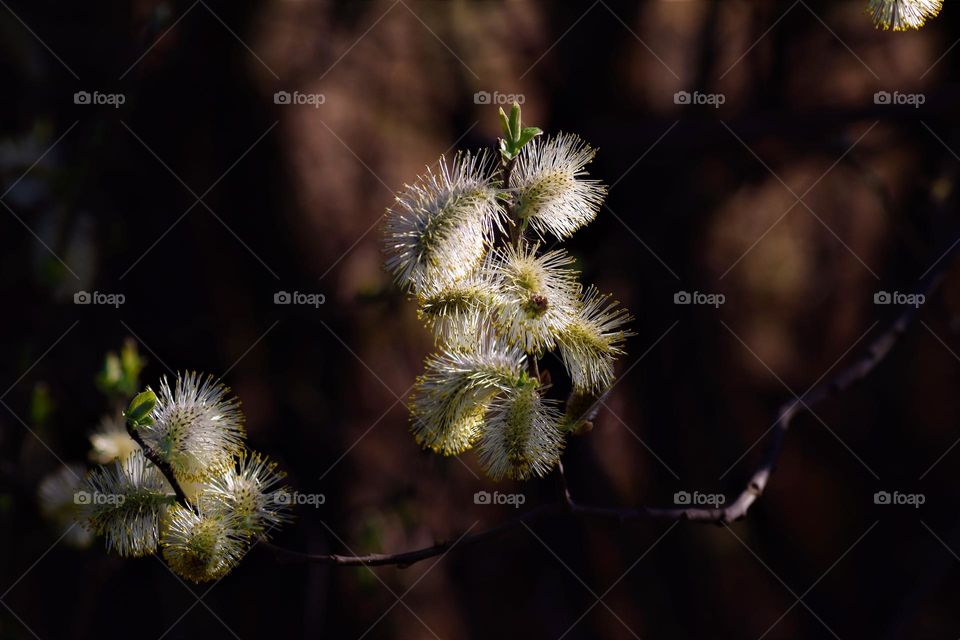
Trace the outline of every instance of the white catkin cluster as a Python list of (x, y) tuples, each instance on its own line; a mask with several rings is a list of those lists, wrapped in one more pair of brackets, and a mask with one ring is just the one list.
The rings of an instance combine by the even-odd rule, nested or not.
[(556, 401), (543, 396), (549, 385), (532, 365), (554, 350), (566, 369), (575, 397), (597, 398), (613, 384), (615, 359), (622, 354), (629, 314), (608, 297), (581, 285), (573, 258), (562, 249), (543, 250), (547, 242), (563, 241), (597, 217), (607, 190), (600, 182), (586, 178), (585, 168), (597, 152), (574, 134), (562, 134), (526, 142), (512, 160), (495, 163), (487, 153), (458, 153), (451, 164), (441, 157), (438, 171), (429, 171), (398, 195), (385, 223), (386, 268), (418, 304), (418, 317), (434, 335), (438, 350), (427, 358), (410, 400), (411, 429), (418, 444), (444, 455), (457, 455), (477, 445), (481, 464), (491, 478), (525, 479), (546, 474), (558, 463), (568, 431), (577, 422), (562, 414)]
[(869, 0), (866, 11), (871, 17), (878, 28), (886, 30), (901, 31), (921, 28), (930, 19), (938, 15), (943, 5), (943, 0)]
[(126, 557), (138, 557), (160, 551), (168, 564), (178, 575), (197, 583), (221, 578), (234, 568), (256, 539), (266, 537), (273, 529), (289, 521), (289, 489), (280, 485), (285, 475), (265, 457), (244, 447), (243, 415), (237, 399), (212, 377), (190, 373), (179, 374), (171, 385), (164, 377), (158, 395), (148, 391), (155, 403), (145, 418), (141, 417), (134, 427), (146, 446), (170, 468), (190, 502), (189, 508), (178, 503), (170, 483), (127, 431), (122, 417), (109, 416), (91, 437), (91, 460), (100, 464), (75, 483), (61, 473), (41, 487), (41, 505), (50, 512), (67, 513), (88, 532), (104, 536), (108, 549)]

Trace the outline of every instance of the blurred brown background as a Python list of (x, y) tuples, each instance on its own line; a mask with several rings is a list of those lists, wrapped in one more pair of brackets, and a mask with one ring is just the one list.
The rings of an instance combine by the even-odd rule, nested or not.
[[(2, 333), (0, 432), (2, 529), (0, 638), (434, 638), (954, 638), (960, 635), (960, 523), (956, 516), (960, 278), (951, 275), (894, 352), (865, 383), (796, 421), (768, 491), (745, 520), (727, 528), (685, 523), (615, 524), (560, 518), (402, 570), (283, 565), (258, 548), (222, 583), (187, 589), (156, 559), (122, 561), (105, 555), (100, 540), (86, 552), (69, 549), (37, 514), (36, 484), (64, 461), (85, 461), (88, 435), (107, 406), (92, 381), (106, 351), (133, 337), (148, 360), (146, 384), (175, 369), (223, 374), (245, 404), (251, 445), (279, 460), (296, 488), (326, 495), (322, 508), (304, 507), (276, 540), (285, 547), (320, 552), (400, 551), (486, 528), (516, 514), (513, 508), (474, 505), (476, 490), (523, 491), (527, 509), (557, 497), (556, 478), (498, 487), (481, 476), (474, 455), (444, 460), (418, 450), (407, 430), (403, 401), (432, 342), (381, 268), (377, 226), (395, 191), (447, 151), (495, 144), (496, 104), (478, 104), (474, 94), (522, 95), (524, 120), (549, 132), (574, 131), (601, 149), (590, 172), (611, 186), (607, 208), (569, 243), (587, 280), (614, 294), (637, 316), (622, 377), (591, 433), (570, 441), (564, 461), (575, 498), (600, 505), (672, 505), (676, 491), (737, 494), (757, 461), (778, 406), (864, 350), (897, 310), (874, 302), (875, 292), (910, 292), (959, 234), (955, 208), (938, 205), (960, 169), (957, 120), (960, 5), (952, 2), (920, 33), (877, 32), (863, 12), (866, 0), (720, 1), (399, 0), (186, 2), (0, 3), (0, 145)], [(76, 290), (124, 293), (121, 308), (73, 305)], [(274, 305), (278, 290), (326, 294), (321, 308)], [(874, 504), (877, 491), (923, 493), (922, 508)], [(722, 307), (675, 305), (678, 291), (724, 294)], [(675, 103), (677, 91), (723, 94), (720, 108)], [(122, 106), (74, 104), (78, 91), (123, 94)], [(924, 96), (923, 106), (876, 104), (877, 91)], [(275, 104), (277, 91), (323, 96), (323, 104)], [(37, 389), (55, 405), (50, 416), (35, 415)]]

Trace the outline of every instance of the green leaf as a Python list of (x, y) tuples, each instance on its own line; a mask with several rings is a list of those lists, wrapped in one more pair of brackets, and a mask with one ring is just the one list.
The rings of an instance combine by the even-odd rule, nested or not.
[(524, 145), (535, 137), (544, 133), (537, 127), (521, 128), (521, 107), (515, 103), (511, 107), (509, 118), (501, 107), (499, 111), (500, 124), (505, 136), (499, 140), (499, 148), (504, 163), (509, 162), (517, 156)]
[(499, 107), (499, 115), (501, 127), (504, 135), (507, 139), (511, 139), (510, 124), (507, 117), (502, 107)]
[(537, 127), (524, 127), (521, 131), (517, 144), (518, 150), (535, 137), (543, 134), (542, 130)]
[(511, 109), (509, 127), (510, 125), (510, 140), (515, 143), (519, 140), (521, 127), (521, 112), (519, 104), (514, 103)]
[(136, 395), (130, 403), (125, 413), (125, 416), (129, 424), (134, 427), (145, 426), (154, 423), (150, 415), (156, 405), (158, 400), (156, 394), (150, 388)]

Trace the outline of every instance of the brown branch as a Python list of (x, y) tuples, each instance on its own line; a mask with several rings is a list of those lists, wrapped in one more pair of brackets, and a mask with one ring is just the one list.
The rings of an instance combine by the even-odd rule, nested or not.
[(341, 566), (373, 566), (394, 565), (400, 568), (406, 568), (419, 561), (441, 555), (455, 547), (466, 547), (501, 535), (518, 528), (550, 517), (565, 516), (578, 516), (612, 520), (623, 522), (640, 519), (680, 520), (695, 509), (658, 509), (645, 507), (629, 508), (608, 508), (576, 504), (572, 499), (569, 503), (562, 501), (545, 504), (534, 508), (515, 518), (510, 519), (482, 532), (438, 543), (432, 546), (409, 551), (390, 554), (370, 554), (359, 556), (331, 554), (309, 554), (286, 549), (268, 542), (261, 542), (260, 546), (273, 551), (280, 562), (289, 563), (301, 563), (308, 562)]
[[(731, 505), (721, 510), (723, 516), (716, 520), (727, 523), (745, 516), (749, 508), (764, 491), (780, 454), (786, 433), (795, 417), (805, 410), (809, 410), (841, 393), (871, 373), (889, 353), (900, 338), (904, 335), (919, 311), (919, 306), (907, 305), (887, 329), (871, 343), (865, 354), (832, 377), (814, 388), (804, 397), (791, 400), (781, 407), (773, 437), (766, 450), (761, 464), (753, 474), (746, 488)], [(960, 251), (960, 237), (940, 259), (939, 267), (929, 274), (917, 292), (928, 298), (936, 291), (945, 276), (947, 270)]]
[(128, 423), (126, 425), (127, 432), (134, 441), (139, 445), (147, 459), (149, 460), (159, 469), (173, 489), (177, 502), (186, 509), (194, 510), (193, 507), (179, 483), (170, 464), (159, 455), (159, 454), (146, 444), (138, 430)]
[[(705, 508), (607, 507), (577, 504), (571, 497), (562, 466), (557, 467), (563, 496), (559, 501), (542, 505), (484, 531), (419, 549), (391, 554), (346, 555), (330, 554), (311, 554), (285, 549), (269, 543), (260, 544), (276, 553), (277, 561), (295, 563), (307, 562), (343, 566), (369, 566), (392, 565), (404, 568), (424, 559), (441, 555), (455, 547), (466, 547), (501, 535), (519, 527), (550, 517), (568, 516), (614, 520), (621, 523), (638, 520), (692, 521), (717, 524), (727, 524), (745, 517), (751, 507), (764, 492), (782, 451), (786, 434), (795, 418), (843, 392), (875, 370), (910, 326), (918, 313), (918, 307), (906, 306), (885, 331), (873, 341), (862, 356), (802, 397), (792, 399), (780, 407), (773, 434), (760, 463), (739, 495), (726, 507), (709, 509)], [(949, 266), (960, 252), (960, 238), (940, 259), (938, 267), (925, 279), (918, 292), (929, 298), (941, 283)]]
[(310, 562), (342, 566), (370, 566), (393, 565), (404, 568), (424, 559), (441, 555), (455, 546), (466, 547), (500, 535), (518, 527), (523, 523), (531, 523), (548, 516), (561, 514), (563, 510), (560, 504), (549, 503), (530, 510), (521, 515), (479, 533), (438, 543), (432, 546), (410, 551), (391, 554), (371, 554), (360, 556), (339, 555), (335, 554), (324, 555), (303, 553), (283, 548), (268, 542), (261, 542), (260, 546), (274, 551), (279, 562), (296, 563)]

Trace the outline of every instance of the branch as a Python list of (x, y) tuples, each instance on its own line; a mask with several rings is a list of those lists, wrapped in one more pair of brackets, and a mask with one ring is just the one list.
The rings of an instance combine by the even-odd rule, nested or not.
[(300, 563), (309, 562), (332, 565), (347, 566), (372, 566), (395, 565), (401, 568), (406, 568), (419, 561), (441, 555), (455, 546), (459, 548), (469, 546), (500, 535), (518, 527), (523, 523), (531, 523), (546, 517), (564, 513), (562, 504), (549, 503), (533, 509), (482, 532), (438, 543), (432, 546), (410, 551), (391, 554), (372, 554), (357, 556), (308, 554), (283, 548), (268, 542), (261, 542), (260, 546), (267, 548), (276, 554), (278, 561), (288, 563)]
[[(561, 465), (558, 469), (562, 498), (558, 501), (542, 505), (484, 531), (415, 550), (389, 554), (348, 555), (303, 553), (283, 548), (267, 542), (260, 544), (275, 553), (278, 561), (289, 563), (314, 563), (342, 566), (371, 566), (394, 565), (402, 569), (425, 559), (441, 555), (455, 547), (466, 547), (501, 535), (525, 525), (550, 517), (567, 516), (613, 520), (621, 523), (639, 520), (692, 521), (717, 524), (728, 524), (746, 516), (750, 508), (765, 491), (783, 447), (786, 434), (795, 418), (843, 392), (875, 370), (905, 333), (919, 312), (917, 307), (907, 305), (886, 330), (871, 343), (865, 354), (805, 395), (805, 399), (792, 399), (780, 407), (773, 435), (756, 470), (752, 474), (746, 486), (732, 503), (722, 508), (605, 507), (579, 504), (571, 497)], [(942, 256), (937, 268), (924, 280), (918, 291), (929, 298), (939, 287), (947, 270), (960, 251), (960, 238)]]
[[(746, 487), (729, 506), (722, 509), (705, 510), (701, 509), (689, 510), (689, 519), (714, 521), (720, 523), (729, 523), (744, 517), (753, 503), (763, 494), (782, 450), (786, 434), (794, 419), (804, 411), (808, 411), (843, 392), (873, 371), (887, 355), (906, 331), (917, 314), (918, 308), (906, 307), (890, 326), (871, 343), (865, 354), (834, 376), (817, 386), (804, 397), (793, 399), (781, 406), (771, 440), (765, 450), (761, 463), (752, 475)], [(937, 272), (920, 291), (928, 296), (936, 289), (943, 277), (943, 272)], [(955, 254), (957, 249), (952, 249), (950, 253)]]
[(177, 502), (186, 509), (194, 510), (194, 509), (178, 481), (170, 464), (149, 446), (145, 442), (136, 428), (132, 426), (127, 421), (126, 426), (127, 432), (130, 436), (141, 448), (146, 458), (152, 462), (161, 472), (173, 489)]
[(429, 547), (391, 554), (371, 554), (359, 556), (331, 554), (311, 554), (294, 551), (263, 541), (259, 545), (274, 552), (279, 562), (288, 563), (302, 563), (306, 562), (342, 566), (373, 566), (394, 565), (400, 568), (406, 568), (419, 561), (444, 554), (455, 546), (460, 549), (501, 535), (518, 528), (550, 517), (565, 516), (576, 516), (615, 520), (621, 522), (642, 519), (678, 520), (686, 518), (686, 514), (696, 509), (658, 509), (645, 507), (629, 508), (608, 508), (576, 504), (571, 498), (569, 503), (565, 501), (554, 502), (536, 507), (515, 518), (510, 519), (479, 533), (441, 542)]

